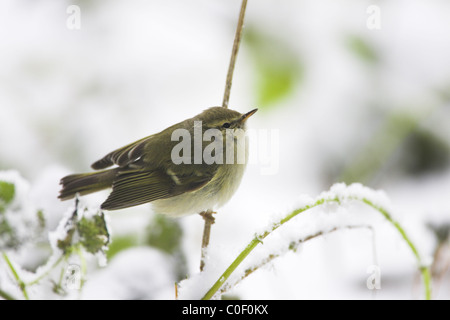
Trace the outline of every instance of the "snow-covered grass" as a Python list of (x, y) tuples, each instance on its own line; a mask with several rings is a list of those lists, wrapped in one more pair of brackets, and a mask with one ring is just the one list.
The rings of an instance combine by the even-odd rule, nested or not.
[[(423, 278), (424, 298), (431, 299), (431, 279), (429, 267), (423, 260), (416, 246), (403, 228), (391, 215), (392, 206), (384, 192), (376, 191), (358, 184), (346, 185), (341, 183), (333, 185), (330, 190), (322, 193), (317, 197), (301, 196), (293, 209), (287, 214), (272, 217), (272, 221), (264, 229), (256, 230), (254, 237), (225, 270), (226, 262), (220, 254), (208, 250), (206, 259), (207, 263), (204, 271), (178, 283), (178, 299), (209, 299), (220, 296), (234, 287), (257, 270), (273, 260), (283, 256), (290, 251), (297, 251), (299, 247), (308, 241), (337, 231), (364, 228), (374, 231), (379, 227), (380, 219), (374, 219), (373, 210), (391, 224), (412, 252)], [(25, 271), (19, 264), (9, 258), (7, 251), (15, 252), (12, 247), (2, 253), (4, 266), (2, 283), (9, 283), (4, 287), (9, 288), (16, 286), (12, 294), (0, 287), (3, 298), (10, 298), (18, 294), (19, 289), (24, 299), (49, 297), (48, 284), (53, 283), (52, 296), (74, 297), (70, 290), (76, 288), (82, 298), (102, 297), (102, 293), (96, 292), (102, 282), (108, 283), (111, 289), (105, 298), (128, 298), (133, 296), (144, 298), (156, 298), (167, 297), (167, 286), (173, 277), (174, 271), (169, 258), (153, 249), (142, 249), (120, 254), (120, 258), (114, 259), (114, 264), (89, 284), (86, 293), (83, 286), (88, 276), (86, 257), (92, 260), (94, 254), (99, 260), (99, 266), (106, 267), (105, 253), (110, 242), (110, 236), (104, 214), (95, 210), (81, 208), (77, 198), (74, 208), (70, 208), (64, 216), (55, 231), (49, 232), (49, 243), (52, 253), (44, 264), (34, 272)], [(10, 224), (12, 234), (19, 233), (24, 222), (9, 219), (8, 211), (15, 211), (32, 206), (28, 198), (28, 185), (16, 172), (0, 172), (0, 176), (16, 190), (8, 199), (5, 195), (7, 190), (3, 186), (0, 199), (4, 202), (4, 221)], [(258, 246), (264, 248), (248, 258)], [(355, 204), (362, 204), (371, 208), (372, 212)], [(16, 247), (22, 246), (23, 240), (19, 239)], [(141, 256), (137, 263), (133, 262), (137, 255)], [(159, 265), (151, 271), (149, 265)], [(74, 256), (78, 260), (76, 265), (73, 260)], [(225, 268), (224, 274), (217, 274)], [(159, 279), (157, 286), (153, 279)], [(155, 296), (153, 292), (163, 292)], [(34, 220), (39, 221), (37, 215)]]
[[(374, 191), (359, 184), (353, 184), (348, 187), (344, 184), (335, 184), (329, 191), (324, 192), (315, 199), (303, 197), (296, 209), (288, 214), (276, 219), (265, 230), (258, 232), (250, 242), (205, 294), (201, 296), (206, 284), (210, 283), (211, 274), (217, 274), (216, 266), (214, 269), (208, 268), (208, 272), (203, 272), (200, 276), (186, 280), (180, 284), (180, 298), (197, 299), (210, 299), (217, 295), (217, 297), (253, 272), (262, 265), (273, 259), (281, 256), (289, 250), (297, 250), (298, 244), (341, 229), (376, 228), (372, 221), (360, 213), (350, 215), (346, 217), (339, 213), (342, 209), (347, 209), (352, 203), (357, 202), (363, 203), (374, 209), (390, 222), (408, 245), (417, 260), (418, 267), (422, 274), (425, 299), (431, 299), (431, 283), (429, 267), (425, 265), (416, 247), (400, 224), (394, 220), (389, 212), (390, 204), (385, 194), (380, 191)], [(232, 274), (255, 248), (269, 236), (298, 215), (320, 206), (324, 211), (315, 212), (311, 215), (309, 221), (303, 221), (292, 231), (275, 241), (277, 247), (271, 246), (263, 252), (264, 258), (258, 257), (259, 261), (251, 267), (247, 267), (242, 275), (235, 276), (233, 280), (228, 280)], [(310, 228), (304, 228), (307, 224)], [(226, 288), (219, 292), (222, 287)], [(283, 233), (284, 229), (278, 232)]]

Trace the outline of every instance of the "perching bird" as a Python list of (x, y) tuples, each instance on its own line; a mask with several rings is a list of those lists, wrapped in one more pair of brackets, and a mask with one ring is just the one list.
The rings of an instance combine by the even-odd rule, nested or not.
[(160, 132), (132, 143), (114, 151), (92, 164), (92, 168), (101, 171), (66, 176), (61, 181), (62, 189), (58, 198), (65, 200), (73, 198), (76, 194), (84, 195), (112, 187), (112, 192), (100, 208), (107, 210), (121, 209), (152, 202), (155, 212), (176, 216), (197, 213), (217, 208), (225, 204), (232, 196), (239, 186), (246, 166), (248, 154), (248, 143), (244, 136), (246, 120), (258, 110), (256, 109), (244, 114), (223, 107), (212, 107), (198, 115), (174, 125)]

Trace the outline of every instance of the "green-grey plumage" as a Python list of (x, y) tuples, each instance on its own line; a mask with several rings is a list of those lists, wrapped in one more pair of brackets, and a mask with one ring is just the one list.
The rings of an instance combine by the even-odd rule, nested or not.
[(75, 174), (64, 177), (60, 182), (63, 188), (60, 192), (59, 198), (62, 200), (67, 200), (73, 198), (75, 194), (84, 195), (98, 191), (100, 191), (111, 187), (119, 171), (117, 168), (108, 170), (97, 172), (81, 174)]
[[(207, 163), (194, 164), (194, 149), (191, 150), (191, 164), (174, 164), (171, 156), (172, 150), (180, 141), (172, 141), (172, 132), (177, 129), (185, 129), (194, 137), (194, 125), (197, 120), (202, 122), (202, 133), (209, 129), (219, 129), (225, 135), (225, 128), (236, 129), (240, 128), (245, 129), (245, 122), (256, 110), (243, 114), (236, 111), (220, 107), (214, 107), (208, 109), (196, 116), (176, 124), (158, 133), (139, 140), (114, 151), (92, 164), (93, 169), (100, 170), (115, 166), (111, 169), (92, 173), (71, 175), (61, 179), (62, 189), (59, 196), (63, 201), (69, 199), (78, 194), (83, 195), (112, 187), (112, 191), (108, 198), (102, 205), (102, 209), (111, 210), (121, 209), (151, 202), (160, 212), (175, 215), (183, 215), (183, 210), (192, 211), (202, 206), (200, 202), (204, 201), (206, 207), (222, 202), (223, 198), (227, 198), (225, 202), (231, 197), (240, 182), (245, 164), (229, 164)], [(202, 151), (209, 142), (202, 141), (203, 145)], [(235, 180), (227, 184), (228, 179)]]

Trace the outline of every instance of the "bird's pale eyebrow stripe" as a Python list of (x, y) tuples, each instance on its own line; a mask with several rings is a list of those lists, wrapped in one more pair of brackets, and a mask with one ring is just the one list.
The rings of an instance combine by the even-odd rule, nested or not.
[(166, 172), (172, 179), (177, 185), (181, 185), (181, 182), (174, 172), (170, 169), (169, 168)]

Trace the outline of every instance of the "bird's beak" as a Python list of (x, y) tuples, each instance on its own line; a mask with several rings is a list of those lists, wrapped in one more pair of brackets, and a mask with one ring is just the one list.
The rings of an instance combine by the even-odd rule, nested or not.
[(249, 112), (245, 114), (241, 117), (241, 122), (243, 123), (247, 121), (247, 119), (258, 111), (258, 109), (254, 109)]

